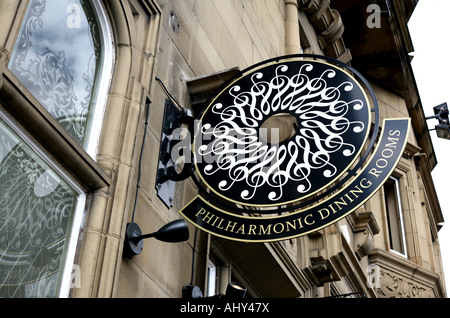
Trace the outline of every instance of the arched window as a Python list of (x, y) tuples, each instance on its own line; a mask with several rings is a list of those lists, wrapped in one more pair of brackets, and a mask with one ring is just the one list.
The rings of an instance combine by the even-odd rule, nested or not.
[[(112, 43), (106, 18), (99, 0), (30, 0), (22, 18), (20, 30), (11, 32), (18, 35), (6, 71), (2, 75), (7, 83), (0, 89), (0, 297), (68, 297), (71, 288), (79, 284), (79, 272), (74, 262), (82, 221), (86, 212), (86, 199), (90, 191), (100, 188), (108, 183), (98, 183), (97, 175), (105, 175), (94, 161), (96, 153), (113, 61)], [(51, 136), (60, 136), (64, 129), (70, 136), (52, 139)], [(69, 156), (63, 149), (75, 149)], [(56, 120), (56, 124), (48, 122), (52, 117)], [(13, 96), (22, 96), (17, 101)], [(22, 112), (15, 110), (23, 106)]]
[(32, 0), (29, 6), (9, 64), (9, 69), (31, 93), (73, 138), (79, 144), (86, 150), (92, 154), (94, 150), (90, 148), (90, 143), (94, 143), (97, 136), (93, 130), (100, 130), (95, 126), (98, 113), (102, 113), (101, 98), (104, 93), (105, 84), (109, 79), (111, 56), (108, 35), (102, 30), (102, 22), (97, 13), (96, 5), (90, 1), (84, 0)]

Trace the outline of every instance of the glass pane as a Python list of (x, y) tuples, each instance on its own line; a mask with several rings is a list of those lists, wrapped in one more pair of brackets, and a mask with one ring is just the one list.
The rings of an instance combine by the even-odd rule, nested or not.
[(406, 248), (404, 244), (404, 234), (402, 220), (402, 212), (400, 198), (400, 193), (398, 187), (398, 180), (392, 176), (391, 178), (387, 180), (384, 186), (385, 188), (385, 201), (387, 213), (387, 217), (389, 230), (390, 248), (394, 251), (406, 256)]
[(0, 118), (0, 297), (16, 298), (41, 297), (55, 297), (58, 291), (60, 271), (64, 265), (64, 255), (69, 238), (73, 213), (79, 195), (47, 164)]
[(100, 45), (98, 27), (88, 0), (32, 0), (27, 11), (10, 63), (9, 68), (22, 83), (77, 142), (85, 148), (91, 104), (93, 106), (94, 85), (100, 53)]
[(210, 260), (208, 260), (207, 285), (207, 296), (210, 297), (215, 295), (216, 293), (216, 280), (217, 276), (216, 265)]

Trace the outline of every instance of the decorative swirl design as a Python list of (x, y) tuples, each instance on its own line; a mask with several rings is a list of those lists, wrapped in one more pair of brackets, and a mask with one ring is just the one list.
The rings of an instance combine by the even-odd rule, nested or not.
[(21, 286), (34, 282), (45, 285), (53, 280), (55, 284), (58, 276), (54, 274), (58, 271), (64, 256), (64, 248), (78, 194), (72, 189), (21, 140), (14, 134), (0, 118), (0, 267), (0, 295), (11, 297), (23, 297), (21, 293)]
[[(79, 195), (29, 147), (0, 118), (0, 297), (53, 297), (56, 291), (59, 279), (59, 272), (64, 262), (67, 239), (72, 224), (74, 211)], [(93, 6), (90, 0), (71, 0), (70, 5), (80, 9), (75, 13), (80, 14), (80, 24), (73, 28), (67, 23), (68, 15), (68, 2), (56, 0), (31, 0), (15, 47), (8, 67), (21, 83), (80, 145), (84, 146), (88, 134), (92, 107), (95, 103), (95, 86), (102, 56), (101, 35)]]
[[(84, 27), (76, 28), (69, 28), (66, 24), (66, 12), (67, 4), (61, 1), (52, 1), (47, 6), (47, 0), (32, 0), (9, 66), (11, 70), (24, 85), (75, 140), (78, 144), (83, 145), (86, 133), (96, 70), (99, 53), (98, 31), (93, 19), (82, 15)], [(58, 35), (55, 34), (54, 29), (58, 30)], [(83, 68), (86, 72), (80, 73)], [(78, 41), (73, 41), (74, 37)]]
[[(202, 118), (200, 128), (201, 139), (196, 141), (196, 164), (203, 180), (218, 194), (238, 203), (253, 205), (272, 205), (291, 202), (311, 194), (336, 180), (353, 162), (360, 152), (367, 137), (370, 120), (370, 112), (366, 97), (361, 88), (351, 76), (338, 68), (322, 63), (311, 61), (299, 60), (270, 66), (256, 71), (237, 80), (219, 95), (206, 111)], [(284, 113), (291, 114), (297, 119), (298, 123), (293, 137), (281, 143), (267, 143), (261, 138), (260, 129), (265, 120), (275, 115)]]

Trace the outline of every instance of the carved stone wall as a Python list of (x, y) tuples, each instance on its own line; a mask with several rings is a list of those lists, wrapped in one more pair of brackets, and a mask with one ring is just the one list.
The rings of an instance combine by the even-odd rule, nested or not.
[(435, 298), (436, 296), (434, 290), (430, 287), (413, 280), (413, 279), (406, 277), (386, 268), (382, 268), (378, 271), (380, 276), (379, 279), (380, 284), (377, 289), (377, 293), (378, 297), (383, 298)]
[(377, 297), (382, 298), (429, 298), (444, 297), (445, 292), (443, 291), (438, 274), (424, 269), (405, 258), (376, 248), (369, 256), (369, 263), (368, 282), (376, 291)]

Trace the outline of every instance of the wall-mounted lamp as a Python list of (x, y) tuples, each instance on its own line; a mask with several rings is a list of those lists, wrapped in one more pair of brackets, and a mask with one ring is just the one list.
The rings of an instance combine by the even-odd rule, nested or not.
[(234, 282), (230, 282), (227, 287), (226, 292), (224, 296), (226, 298), (236, 299), (240, 298), (244, 298), (246, 294), (247, 290), (247, 288), (241, 284)]
[(185, 299), (194, 299), (203, 298), (203, 294), (201, 290), (198, 286), (192, 285), (184, 285), (182, 289), (182, 298)]
[(143, 239), (150, 238), (155, 238), (160, 241), (172, 243), (176, 243), (185, 241), (189, 239), (189, 231), (187, 223), (184, 219), (178, 219), (180, 220), (173, 221), (167, 224), (161, 228), (156, 232), (148, 234), (143, 235), (140, 228), (136, 223), (132, 222), (127, 224), (126, 232), (125, 236), (124, 249), (123, 253), (125, 257), (131, 258), (141, 253), (143, 248)]
[[(235, 299), (244, 298), (247, 291), (246, 287), (239, 283), (233, 282), (229, 282), (226, 290), (225, 294), (220, 294), (205, 298), (218, 298)], [(190, 299), (203, 298), (203, 294), (198, 286), (192, 285), (184, 285), (182, 291), (182, 298), (186, 299)]]
[(445, 139), (449, 139), (450, 141), (450, 129), (449, 112), (448, 108), (447, 103), (443, 103), (433, 108), (435, 115), (433, 116), (426, 117), (427, 120), (432, 119), (437, 119), (439, 123), (439, 124), (435, 126), (434, 131), (435, 129), (438, 137), (438, 138)]
[(450, 129), (449, 125), (441, 124), (437, 125), (436, 124), (435, 128), (438, 138), (445, 139), (450, 139)]

